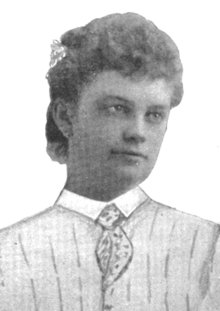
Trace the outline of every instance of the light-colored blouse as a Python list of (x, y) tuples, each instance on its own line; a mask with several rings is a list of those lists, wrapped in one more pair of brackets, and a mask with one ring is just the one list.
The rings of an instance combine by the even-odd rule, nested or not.
[(126, 272), (105, 291), (102, 291), (102, 275), (96, 260), (95, 249), (103, 229), (95, 221), (101, 210), (106, 206), (105, 202), (94, 201), (64, 190), (54, 206), (35, 216), (2, 230), (0, 234), (0, 311), (102, 311), (106, 310), (119, 311), (220, 311), (220, 226), (214, 223), (176, 210), (153, 201), (138, 187), (112, 201), (127, 218), (123, 225), (123, 229), (133, 245), (133, 258)]

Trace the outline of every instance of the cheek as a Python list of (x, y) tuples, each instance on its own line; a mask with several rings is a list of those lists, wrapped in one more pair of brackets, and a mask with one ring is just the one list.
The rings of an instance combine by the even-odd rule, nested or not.
[(149, 147), (150, 150), (155, 153), (156, 152), (158, 153), (160, 149), (162, 143), (165, 135), (165, 131), (163, 130), (155, 132), (154, 132), (148, 137)]
[(109, 138), (109, 137), (104, 130), (103, 132), (102, 129), (95, 127), (88, 129), (85, 131), (81, 132), (79, 136), (78, 137), (78, 143), (82, 152), (83, 153), (85, 158), (88, 158), (93, 157), (98, 158), (102, 155), (108, 144)]
[(102, 141), (104, 145), (111, 144), (111, 142), (116, 141), (117, 141), (120, 139), (122, 130), (122, 127), (117, 124), (113, 123), (105, 123), (107, 124), (103, 124), (103, 126), (99, 126), (92, 130), (92, 134), (91, 134), (95, 139), (97, 142)]

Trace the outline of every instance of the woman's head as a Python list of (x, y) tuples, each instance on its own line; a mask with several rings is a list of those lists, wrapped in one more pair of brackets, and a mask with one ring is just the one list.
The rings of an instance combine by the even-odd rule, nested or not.
[(173, 86), (172, 108), (180, 103), (183, 94), (182, 79), (182, 67), (178, 50), (176, 46), (169, 36), (160, 30), (152, 23), (139, 15), (132, 13), (126, 14), (115, 14), (94, 20), (84, 27), (74, 29), (67, 32), (61, 37), (61, 43), (65, 50), (65, 56), (53, 67), (48, 71), (48, 80), (50, 87), (50, 92), (51, 102), (48, 109), (47, 120), (46, 133), (48, 141), (48, 152), (51, 158), (63, 163), (68, 151), (68, 140), (62, 133), (56, 124), (53, 117), (53, 111), (58, 101), (62, 101), (71, 106), (73, 110), (77, 111), (77, 107), (82, 90), (100, 73), (104, 71), (116, 71), (124, 77), (128, 77), (131, 79), (138, 79), (147, 76), (150, 80), (154, 80), (163, 78)]

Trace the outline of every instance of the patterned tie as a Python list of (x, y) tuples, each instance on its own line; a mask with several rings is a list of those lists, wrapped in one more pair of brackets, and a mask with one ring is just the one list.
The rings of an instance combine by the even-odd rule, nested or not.
[(125, 218), (125, 217), (115, 205), (112, 204), (105, 207), (101, 212), (97, 219), (97, 221), (104, 229), (102, 234), (98, 242), (96, 249), (96, 255), (98, 264), (100, 269), (103, 274), (103, 290), (104, 290), (120, 277), (126, 270), (128, 266), (132, 259), (133, 252), (133, 248), (131, 242), (126, 235), (126, 234), (120, 225)]

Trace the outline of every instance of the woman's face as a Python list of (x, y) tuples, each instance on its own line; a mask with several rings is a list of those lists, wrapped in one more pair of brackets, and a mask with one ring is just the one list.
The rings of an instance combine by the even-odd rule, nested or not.
[(73, 135), (70, 139), (69, 146), (68, 174), (72, 174), (81, 182), (100, 189), (114, 192), (116, 187), (119, 191), (125, 191), (144, 181), (150, 174), (156, 162), (166, 129), (170, 111), (171, 104), (172, 88), (163, 80), (156, 80), (152, 82), (147, 77), (136, 82), (122, 76), (116, 72), (103, 72), (84, 90), (79, 101), (79, 107), (77, 121), (72, 119), (72, 129)]

